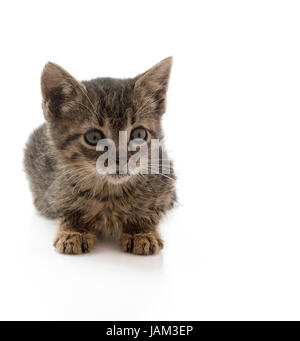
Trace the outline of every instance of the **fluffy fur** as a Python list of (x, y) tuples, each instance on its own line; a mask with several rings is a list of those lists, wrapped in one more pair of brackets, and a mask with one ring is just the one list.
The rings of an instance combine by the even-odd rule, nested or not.
[(106, 137), (114, 140), (117, 146), (119, 130), (128, 130), (128, 136), (133, 128), (141, 126), (147, 128), (149, 148), (151, 138), (163, 138), (161, 127), (161, 118), (166, 106), (166, 96), (172, 59), (167, 58), (143, 74), (131, 79), (98, 78), (89, 81), (79, 82), (58, 65), (49, 62), (44, 68), (41, 79), (43, 102), (43, 109), (46, 122), (31, 134), (25, 150), (24, 166), (29, 179), (35, 205), (39, 212), (48, 218), (59, 218), (59, 230), (54, 243), (57, 250), (62, 253), (77, 254), (90, 251), (95, 244), (97, 231), (105, 235), (119, 236), (122, 249), (126, 252), (146, 255), (156, 253), (163, 247), (163, 243), (157, 231), (157, 227), (165, 212), (172, 207), (176, 196), (174, 186), (175, 175), (172, 168), (169, 175), (159, 174), (139, 174), (128, 176), (125, 181), (116, 181), (113, 177), (100, 175), (96, 170), (96, 161), (101, 153), (86, 143), (83, 136), (88, 130), (96, 128), (102, 131)]

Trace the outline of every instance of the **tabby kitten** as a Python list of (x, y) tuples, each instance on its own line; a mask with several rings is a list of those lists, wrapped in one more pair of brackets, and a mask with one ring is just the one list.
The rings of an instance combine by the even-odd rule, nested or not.
[[(59, 230), (54, 242), (57, 251), (68, 254), (79, 254), (90, 251), (94, 246), (98, 234), (119, 236), (122, 251), (143, 255), (158, 253), (164, 244), (157, 231), (158, 223), (167, 210), (171, 208), (176, 198), (174, 186), (175, 175), (173, 168), (167, 176), (161, 171), (157, 174), (143, 174), (139, 171), (131, 174), (122, 174), (118, 169), (120, 151), (118, 147), (120, 130), (127, 132), (128, 141), (137, 136), (150, 146), (150, 139), (162, 139), (161, 118), (166, 106), (166, 94), (169, 80), (172, 58), (167, 58), (137, 77), (128, 79), (99, 78), (88, 81), (79, 82), (62, 68), (54, 63), (48, 63), (44, 68), (41, 78), (41, 86), (43, 101), (43, 109), (46, 122), (32, 133), (26, 146), (24, 164), (30, 183), (35, 205), (39, 212), (48, 218), (59, 218)], [(106, 151), (99, 151), (96, 145), (103, 138), (109, 138), (115, 142), (117, 154), (116, 158), (117, 174), (99, 174), (96, 168), (97, 159)], [(128, 158), (135, 152), (126, 150)]]

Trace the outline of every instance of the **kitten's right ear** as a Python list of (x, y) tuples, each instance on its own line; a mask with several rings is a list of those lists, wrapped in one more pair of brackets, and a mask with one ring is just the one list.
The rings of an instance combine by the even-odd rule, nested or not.
[(166, 95), (168, 87), (169, 80), (172, 64), (172, 56), (163, 60), (157, 64), (149, 70), (142, 74), (136, 77), (135, 89), (138, 91), (144, 89), (147, 95), (153, 98), (153, 102), (156, 106), (155, 111), (160, 114), (165, 113), (166, 103)]
[(63, 116), (64, 112), (68, 110), (72, 101), (75, 101), (77, 97), (80, 97), (85, 89), (84, 85), (71, 76), (68, 72), (58, 65), (53, 63), (49, 63), (44, 66), (41, 78), (41, 88), (43, 99), (43, 104), (44, 114), (47, 121), (52, 121), (55, 119)]

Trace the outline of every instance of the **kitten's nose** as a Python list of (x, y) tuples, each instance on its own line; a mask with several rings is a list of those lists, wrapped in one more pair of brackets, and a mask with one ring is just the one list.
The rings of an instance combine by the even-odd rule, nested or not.
[(120, 169), (126, 169), (125, 166), (127, 164), (127, 160), (119, 157), (119, 155), (116, 155), (116, 171), (118, 175), (120, 173)]
[(120, 165), (124, 164), (123, 165), (127, 162), (126, 155), (125, 157), (121, 155), (121, 156), (120, 158), (119, 153), (116, 153), (116, 163), (117, 165), (122, 164)]

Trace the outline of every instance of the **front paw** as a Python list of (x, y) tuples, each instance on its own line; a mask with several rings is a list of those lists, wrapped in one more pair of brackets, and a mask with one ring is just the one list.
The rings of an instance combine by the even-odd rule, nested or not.
[(92, 250), (94, 246), (96, 240), (96, 236), (91, 233), (86, 233), (66, 231), (59, 231), (54, 242), (55, 247), (58, 252), (66, 254), (79, 254), (88, 252)]
[(138, 255), (149, 255), (158, 253), (163, 247), (163, 242), (157, 232), (151, 232), (149, 233), (140, 233), (131, 235), (127, 233), (122, 233), (120, 239), (122, 251), (132, 253)]

